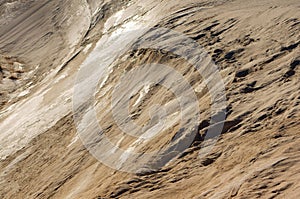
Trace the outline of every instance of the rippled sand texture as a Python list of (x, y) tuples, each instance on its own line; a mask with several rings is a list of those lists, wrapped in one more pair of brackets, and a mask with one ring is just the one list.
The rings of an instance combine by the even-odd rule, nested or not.
[[(30, 0), (26, 1), (2, 0), (0, 6), (0, 198), (232, 198), (299, 198), (300, 182), (300, 142), (299, 138), (300, 116), (300, 33), (300, 4), (298, 0), (255, 0), (251, 1), (237, 0), (189, 0), (185, 1), (123, 0), (70, 0), (62, 1)], [(176, 53), (185, 52), (189, 40), (179, 40), (180, 36), (166, 34), (161, 37), (148, 30), (154, 27), (171, 30), (197, 42), (201, 49), (201, 71), (215, 77), (216, 73), (211, 70), (216, 66), (223, 82), (208, 80), (199, 74), (194, 66)], [(215, 144), (212, 139), (214, 132), (208, 131), (217, 125), (212, 119), (226, 111), (223, 129)], [(211, 102), (214, 94), (223, 84), (225, 89), (226, 104), (216, 100), (218, 105), (215, 109)], [(181, 95), (177, 96), (160, 83), (168, 85), (177, 82), (174, 87)], [(204, 157), (198, 158), (204, 148), (212, 149)], [(175, 48), (169, 52), (161, 48), (170, 45)], [(140, 34), (144, 40), (139, 43), (135, 40)], [(197, 55), (194, 47), (187, 55)], [(157, 48), (133, 48), (151, 45)], [(169, 68), (176, 71), (180, 76), (173, 75)], [(190, 86), (181, 81), (177, 81), (181, 76)], [(105, 143), (99, 133), (110, 141)], [(147, 77), (159, 83), (147, 82)], [(130, 152), (135, 152), (140, 155), (132, 157)], [(137, 126), (128, 125), (128, 121), (134, 122)], [(123, 108), (129, 105), (129, 114)], [(193, 90), (194, 95), (189, 94), (189, 88)], [(210, 88), (208, 82), (215, 82)], [(96, 158), (105, 160), (102, 164)], [(129, 160), (138, 163), (128, 164)], [(154, 69), (149, 65), (155, 63)]]

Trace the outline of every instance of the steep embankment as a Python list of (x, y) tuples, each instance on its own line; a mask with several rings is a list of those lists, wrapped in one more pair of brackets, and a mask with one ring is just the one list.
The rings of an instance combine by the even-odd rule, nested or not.
[[(0, 198), (7, 198), (159, 198), (226, 198), (230, 197), (245, 198), (299, 198), (299, 159), (300, 64), (299, 49), (300, 41), (300, 3), (296, 0), (280, 1), (274, 0), (252, 1), (186, 1), (182, 2), (152, 1), (1, 1), (0, 39), (1, 79), (0, 158)], [(180, 139), (191, 132), (193, 144), (181, 155), (158, 171), (141, 172), (134, 174), (121, 172), (106, 166), (92, 156), (78, 137), (78, 130), (88, 134), (93, 132), (97, 123), (102, 127), (103, 133), (112, 143), (125, 151), (152, 152), (156, 150), (165, 155), (169, 152), (165, 146), (180, 143)], [(212, 112), (212, 93), (218, 89), (218, 84), (210, 88), (193, 65), (174, 53), (188, 44), (173, 33), (145, 34), (140, 44), (166, 45), (171, 43), (172, 51), (144, 48), (126, 51), (118, 58), (114, 60), (114, 51), (131, 43), (130, 39), (137, 36), (144, 27), (168, 28), (195, 40), (209, 56), (201, 60), (201, 67), (209, 71), (216, 62), (225, 86), (226, 102), (223, 108)], [(204, 142), (208, 148), (211, 140), (202, 141), (211, 125), (210, 118), (225, 110), (226, 114), (222, 134), (212, 150), (204, 157), (198, 158)], [(179, 89), (184, 96), (191, 96), (184, 91), (193, 88), (198, 105), (188, 102), (180, 103), (177, 96), (165, 87), (179, 79), (165, 68), (166, 64), (177, 72), (192, 86), (187, 87), (179, 82), (172, 88)], [(131, 159), (113, 150), (109, 151), (108, 145), (101, 145), (103, 157), (110, 157), (106, 164), (123, 170), (136, 169), (136, 163), (131, 167), (125, 163)], [(96, 85), (95, 100), (87, 104), (90, 86), (98, 74), (103, 76)], [(143, 70), (143, 64), (155, 63), (165, 70)], [(95, 122), (89, 118), (89, 105), (94, 106), (99, 121)], [(160, 83), (150, 83), (137, 89), (136, 85), (149, 77)], [(155, 155), (149, 167), (167, 162)], [(130, 120), (143, 127), (137, 131), (125, 125)], [(135, 139), (134, 135), (150, 136), (160, 133), (148, 141)], [(77, 117), (73, 120), (72, 102), (81, 109), (76, 109)], [(80, 98), (72, 98), (73, 92), (80, 87)], [(199, 109), (200, 117), (194, 122), (195, 109)], [(122, 115), (128, 102), (130, 115)], [(142, 161), (148, 160), (149, 156), (132, 157)], [(122, 79), (133, 83), (117, 85)], [(129, 130), (130, 136), (123, 133), (120, 128)], [(135, 94), (126, 102), (128, 92)], [(164, 126), (158, 125), (163, 114)], [(94, 141), (89, 136), (87, 140), (102, 143), (102, 139)], [(131, 78), (130, 71), (139, 73)], [(188, 53), (195, 55), (194, 48)], [(104, 63), (109, 65), (100, 70)], [(135, 30), (128, 35), (127, 30)], [(184, 111), (183, 117), (177, 114)], [(76, 77), (79, 71), (79, 82)], [(164, 157), (175, 158), (171, 155)]]

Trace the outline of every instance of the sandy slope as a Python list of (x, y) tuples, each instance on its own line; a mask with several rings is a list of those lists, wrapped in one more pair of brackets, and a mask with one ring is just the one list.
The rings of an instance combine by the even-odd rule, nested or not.
[[(0, 89), (1, 110), (0, 122), (0, 198), (182, 198), (299, 198), (300, 180), (299, 168), (300, 158), (299, 152), (300, 66), (299, 48), (300, 42), (300, 4), (298, 0), (208, 1), (193, 0), (185, 1), (98, 1), (94, 0), (42, 1), (0, 1), (1, 14), (0, 43), (1, 62)], [(227, 101), (226, 111), (227, 115), (222, 134), (212, 151), (203, 158), (199, 158), (201, 142), (209, 126), (208, 122), (211, 115), (211, 96), (205, 87), (203, 80), (187, 62), (171, 53), (148, 49), (128, 52), (104, 69), (108, 75), (103, 84), (99, 82), (95, 105), (98, 118), (105, 134), (116, 145), (125, 150), (135, 142), (134, 138), (122, 134), (111, 113), (110, 99), (121, 75), (138, 67), (144, 63), (158, 63), (170, 66), (183, 75), (196, 91), (201, 113), (193, 145), (180, 156), (158, 171), (134, 174), (117, 171), (104, 165), (93, 157), (78, 138), (72, 110), (72, 95), (78, 72), (96, 52), (105, 37), (111, 38), (115, 34), (127, 28), (132, 28), (132, 24), (145, 26), (169, 28), (182, 33), (195, 40), (207, 51), (219, 68), (225, 84)], [(148, 112), (153, 104), (161, 104), (167, 107), (176, 97), (163, 87), (153, 85), (142, 90), (130, 102), (132, 116), (137, 124), (148, 124), (149, 120)], [(168, 111), (170, 128), (163, 130), (162, 134), (134, 149), (143, 153), (164, 148), (180, 132), (176, 110), (171, 107)], [(145, 76), (159, 76), (162, 72), (156, 74), (150, 73)], [(91, 67), (94, 71), (101, 70), (96, 65)], [(125, 87), (119, 94), (125, 95), (127, 91)], [(203, 67), (208, 68), (212, 66), (207, 62)], [(187, 121), (185, 131), (189, 131), (189, 125)], [(88, 74), (83, 80), (91, 78)], [(155, 125), (150, 123), (149, 129)]]

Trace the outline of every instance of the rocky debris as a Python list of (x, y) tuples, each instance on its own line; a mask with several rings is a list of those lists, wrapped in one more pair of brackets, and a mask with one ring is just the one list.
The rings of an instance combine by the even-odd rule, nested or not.
[(22, 75), (25, 71), (24, 70), (25, 65), (21, 63), (18, 62), (16, 58), (13, 57), (0, 55), (0, 67), (1, 79), (9, 78), (10, 79), (20, 79)]
[(248, 68), (244, 69), (242, 69), (236, 72), (235, 77), (239, 78), (247, 76), (250, 72), (250, 69)]
[(284, 74), (284, 78), (288, 78), (294, 75), (295, 75), (296, 72), (293, 70), (289, 70)]
[(25, 64), (19, 62), (16, 57), (0, 55), (0, 107), (0, 111), (6, 103), (10, 100), (11, 100), (11, 96), (15, 91), (21, 87), (26, 83), (25, 78)]

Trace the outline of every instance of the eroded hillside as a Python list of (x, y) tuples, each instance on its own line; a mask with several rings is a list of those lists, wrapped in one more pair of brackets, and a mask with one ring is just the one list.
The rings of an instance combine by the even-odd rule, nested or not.
[[(97, 0), (0, 1), (0, 154), (0, 198), (232, 198), (299, 198), (300, 160), (299, 149), (300, 73), (300, 3), (296, 0), (281, 1), (277, 0), (231, 1), (197, 0), (179, 1)], [(214, 95), (224, 88), (224, 97)], [(220, 123), (223, 129), (217, 132)], [(137, 156), (129, 156), (135, 151)], [(200, 156), (207, 149), (207, 154)]]

